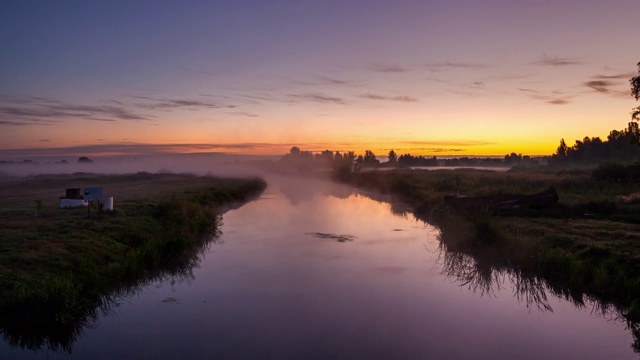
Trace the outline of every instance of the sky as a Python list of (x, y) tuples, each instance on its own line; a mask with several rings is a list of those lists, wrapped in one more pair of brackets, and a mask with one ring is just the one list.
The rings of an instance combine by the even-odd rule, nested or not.
[(638, 74), (640, 25), (637, 20), (640, 4), (637, 0), (581, 1), (510, 0), (422, 1), (337, 0), (171, 1), (30, 1), (0, 0), (0, 159), (43, 156), (98, 156), (206, 152), (274, 155), (287, 153), (293, 145), (313, 152), (323, 150), (389, 153), (437, 156), (502, 155), (513, 152), (529, 155), (553, 154), (562, 137), (570, 144), (586, 136), (605, 138), (611, 129), (625, 129), (636, 103), (630, 93), (629, 78)]

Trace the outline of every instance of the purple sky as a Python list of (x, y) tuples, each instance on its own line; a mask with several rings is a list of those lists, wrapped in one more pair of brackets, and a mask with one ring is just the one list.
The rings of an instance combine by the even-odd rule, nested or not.
[(400, 153), (424, 154), (501, 155), (513, 151), (532, 155), (553, 153), (561, 137), (570, 143), (587, 135), (606, 137), (609, 130), (625, 128), (634, 103), (627, 80), (637, 73), (639, 1), (475, 1), (0, 1), (0, 80), (0, 158), (42, 153), (66, 155), (136, 154), (178, 151), (213, 151), (260, 154), (282, 154), (295, 144), (306, 150), (372, 150), (381, 156), (393, 148)]

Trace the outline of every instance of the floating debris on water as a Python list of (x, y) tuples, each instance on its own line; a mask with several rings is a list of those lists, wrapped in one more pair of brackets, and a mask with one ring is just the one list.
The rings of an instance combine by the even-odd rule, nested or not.
[(339, 242), (350, 242), (354, 240), (355, 236), (351, 235), (339, 234), (341, 235), (335, 234), (316, 232), (312, 232), (314, 233), (307, 233), (307, 235), (310, 235), (318, 238), (331, 239), (337, 240)]
[(164, 303), (177, 303), (177, 299), (172, 297), (168, 297), (161, 301)]

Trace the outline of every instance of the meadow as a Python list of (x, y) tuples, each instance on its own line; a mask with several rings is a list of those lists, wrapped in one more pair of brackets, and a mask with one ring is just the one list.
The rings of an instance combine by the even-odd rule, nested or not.
[[(183, 174), (158, 174), (142, 173), (122, 175), (104, 175), (80, 173), (67, 175), (39, 175), (24, 177), (0, 177), (0, 332), (14, 345), (36, 349), (47, 343), (49, 348), (69, 350), (74, 338), (88, 322), (92, 321), (100, 310), (107, 311), (117, 300), (117, 293), (134, 290), (139, 284), (169, 275), (185, 275), (197, 262), (199, 253), (218, 236), (221, 212), (239, 205), (260, 194), (267, 185), (262, 179), (231, 179)], [(114, 211), (101, 212), (93, 202), (94, 209), (80, 208), (58, 209), (58, 197), (65, 195), (65, 188), (81, 188), (87, 186), (102, 186), (106, 196), (114, 196)]]

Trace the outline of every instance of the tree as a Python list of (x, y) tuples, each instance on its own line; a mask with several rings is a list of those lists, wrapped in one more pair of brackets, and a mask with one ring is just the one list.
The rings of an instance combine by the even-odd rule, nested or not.
[(567, 146), (565, 141), (564, 138), (562, 138), (556, 152), (557, 156), (563, 159), (567, 157), (568, 150), (568, 146)]
[(90, 164), (94, 163), (94, 161), (88, 158), (89, 157), (82, 157), (78, 158), (77, 163), (82, 164)]
[(299, 156), (301, 153), (301, 149), (299, 147), (295, 146), (290, 149), (290, 155), (295, 156)]
[(347, 181), (351, 179), (352, 175), (356, 170), (354, 166), (355, 154), (353, 151), (343, 153), (342, 155), (337, 151), (333, 158), (333, 165), (334, 177), (339, 181)]
[(375, 154), (370, 150), (366, 150), (365, 153), (362, 163), (366, 166), (376, 166), (380, 163)]
[(388, 154), (389, 164), (393, 165), (397, 164), (397, 159), (398, 161), (397, 155), (394, 150), (390, 150), (390, 151)]
[(330, 150), (326, 150), (321, 153), (316, 155), (316, 157), (319, 163), (324, 166), (331, 166), (334, 159), (334, 155), (332, 151)]
[[(631, 89), (631, 94), (635, 99), (636, 101), (640, 100), (640, 63), (639, 61), (637, 65), (638, 67), (638, 75), (633, 77), (628, 81), (630, 81)], [(640, 106), (634, 108), (631, 114), (632, 114), (632, 120), (639, 121), (640, 121)]]
[(518, 164), (522, 162), (522, 154), (517, 154), (514, 152), (513, 152), (510, 154), (505, 155), (504, 160), (505, 165)]

